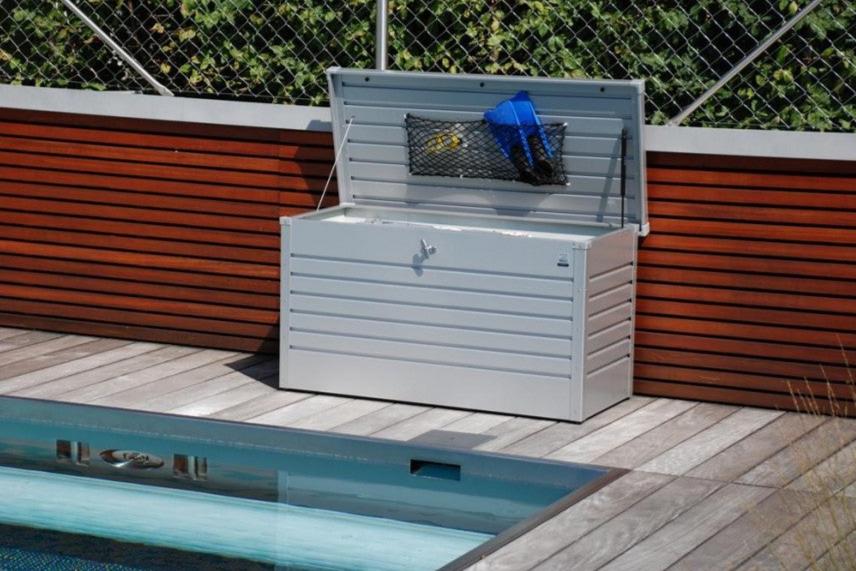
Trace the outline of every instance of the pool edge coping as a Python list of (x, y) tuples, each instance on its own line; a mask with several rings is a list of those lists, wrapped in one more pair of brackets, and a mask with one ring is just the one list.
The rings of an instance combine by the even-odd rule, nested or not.
[(603, 475), (568, 494), (535, 514), (500, 533), (490, 540), (441, 567), (436, 571), (462, 571), (475, 564), (543, 524), (551, 520), (574, 505), (580, 502), (629, 473), (628, 469), (597, 466), (608, 470)]

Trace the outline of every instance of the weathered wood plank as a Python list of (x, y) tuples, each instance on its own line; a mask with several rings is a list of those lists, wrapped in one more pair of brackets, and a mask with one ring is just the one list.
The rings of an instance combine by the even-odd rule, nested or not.
[[(139, 410), (164, 411), (192, 416), (203, 416), (221, 408), (211, 409), (212, 405), (208, 399), (218, 396), (231, 390), (247, 384), (259, 384), (271, 393), (276, 390), (261, 380), (269, 378), (277, 373), (278, 368), (276, 360), (262, 355), (256, 355), (251, 359), (242, 359), (241, 368), (201, 383), (191, 385), (171, 392), (167, 392), (145, 400), (138, 405)], [(198, 405), (205, 408), (205, 412), (184, 407), (191, 407)], [(222, 408), (226, 408), (236, 403), (228, 401)]]
[(596, 458), (650, 430), (696, 406), (695, 402), (669, 399), (659, 399), (646, 406), (592, 433), (577, 440), (550, 454), (548, 458), (552, 459), (579, 462), (590, 462)]
[(856, 566), (856, 532), (852, 532), (843, 540), (831, 548), (830, 550), (817, 560), (811, 571), (842, 571), (852, 569)]
[(434, 430), (426, 432), (409, 440), (409, 442), (417, 444), (426, 444), (432, 446), (470, 450), (474, 449), (479, 445), (493, 439), (495, 436), (468, 432), (461, 432), (444, 429), (442, 430)]
[(678, 478), (631, 507), (603, 525), (534, 568), (540, 570), (597, 569), (649, 536), (696, 504), (715, 492), (722, 484), (715, 481), (686, 478)]
[[(412, 438), (411, 441), (424, 442), (435, 445), (447, 447), (473, 449), (496, 439), (498, 430), (501, 434), (507, 434), (507, 438), (514, 439), (531, 430), (537, 430), (538, 427), (527, 427), (517, 424), (505, 424), (515, 419), (511, 416), (491, 413), (475, 413), (447, 425), (440, 431), (429, 431), (419, 436)], [(504, 446), (503, 442), (499, 442), (498, 446)]]
[(89, 371), (105, 365), (152, 351), (161, 346), (149, 343), (135, 343), (126, 341), (103, 339), (75, 347), (76, 351), (70, 353), (63, 351), (52, 354), (52, 359), (44, 360), (40, 363), (44, 368), (39, 367), (26, 373), (15, 376), (0, 382), (0, 390), (8, 394), (14, 394), (18, 396), (28, 396), (21, 393), (29, 388), (39, 387), (56, 380), (60, 380), (78, 373)]
[(493, 436), (492, 439), (476, 446), (475, 449), (483, 451), (496, 451), (521, 440), (532, 434), (536, 433), (554, 424), (553, 421), (519, 417), (510, 419), (480, 433), (486, 435)]
[(856, 442), (851, 442), (831, 456), (801, 475), (787, 486), (788, 489), (801, 490), (821, 495), (832, 495), (846, 488), (856, 481)]
[(234, 398), (233, 405), (215, 413), (208, 415), (209, 417), (224, 420), (238, 421), (242, 422), (299, 401), (310, 398), (314, 394), (291, 391), (276, 391), (270, 392), (266, 391), (261, 395), (257, 395), (242, 399), (238, 397), (239, 393), (248, 387), (241, 387), (234, 390)]
[(787, 413), (689, 471), (687, 476), (727, 481), (733, 481), (767, 459), (804, 434), (826, 421), (827, 417), (794, 413)]
[(57, 397), (63, 393), (98, 383), (102, 381), (163, 363), (189, 354), (198, 351), (198, 349), (178, 346), (164, 346), (135, 356), (87, 370), (51, 381), (42, 379), (36, 374), (17, 378), (13, 381), (22, 383), (26, 388), (12, 392), (16, 396), (62, 400)]
[[(237, 403), (264, 396), (271, 396), (276, 392), (267, 383), (248, 379), (239, 372), (235, 372), (215, 379), (205, 385), (213, 385), (210, 390), (214, 393), (199, 398), (190, 403), (168, 410), (173, 414), (203, 417), (211, 416), (233, 406)], [(262, 381), (275, 382), (277, 373), (274, 373), (267, 377), (262, 377)]]
[(10, 338), (24, 335), (29, 332), (23, 329), (15, 328), (0, 327), (0, 341), (4, 341)]
[[(98, 354), (98, 353), (130, 344), (130, 341), (113, 339), (94, 339), (94, 340), (50, 352), (29, 357), (5, 366), (0, 374), (0, 378), (10, 374), (5, 380), (11, 380), (16, 377), (30, 373), (37, 375), (44, 369), (56, 365), (62, 365), (70, 361)], [(0, 380), (0, 388), (4, 388), (6, 384)]]
[(467, 411), (449, 409), (431, 408), (417, 415), (370, 434), (374, 437), (401, 440), (409, 440), (430, 430), (435, 430), (443, 428), (449, 424), (471, 414)]
[[(165, 412), (178, 415), (198, 417), (208, 416), (232, 406), (237, 402), (270, 393), (273, 389), (264, 385), (234, 374), (229, 374), (175, 392), (183, 393), (175, 406), (172, 406), (168, 395), (146, 403), (147, 409), (154, 412)], [(183, 398), (187, 390), (200, 392), (191, 398)]]
[(665, 569), (731, 523), (773, 492), (773, 489), (731, 484), (723, 487), (606, 565), (602, 570), (617, 571), (656, 570)]
[(427, 411), (430, 407), (409, 404), (395, 403), (390, 406), (364, 416), (331, 428), (330, 432), (355, 435), (366, 435), (375, 433)]
[(174, 375), (201, 367), (223, 358), (223, 351), (199, 350), (173, 360), (146, 368), (67, 392), (60, 395), (58, 399), (69, 402), (90, 403), (119, 392), (131, 389)]
[(833, 418), (805, 435), (736, 480), (741, 483), (774, 487), (784, 487), (846, 445), (856, 439), (856, 421), (849, 419), (837, 419)]
[(808, 494), (786, 490), (778, 490), (771, 494), (751, 510), (720, 531), (674, 564), (669, 571), (730, 570), (747, 560), (817, 506), (817, 500)]
[(469, 571), (514, 571), (529, 569), (623, 512), (632, 506), (650, 495), (672, 480), (671, 476), (634, 472), (622, 477), (562, 512), (555, 517), (508, 544), (471, 567)]
[(247, 422), (270, 425), (283, 426), (289, 426), (295, 422), (305, 417), (335, 408), (353, 400), (348, 398), (330, 395), (317, 395), (293, 403), (258, 416), (248, 419)]
[(565, 423), (557, 423), (508, 446), (500, 451), (504, 453), (525, 456), (543, 457), (596, 430), (646, 405), (655, 399), (648, 397), (642, 397), (634, 396), (579, 424)]
[(31, 360), (41, 358), (53, 352), (65, 350), (96, 341), (98, 338), (76, 335), (65, 335), (49, 339), (0, 352), (0, 362), (4, 365), (0, 375), (0, 380), (10, 378), (34, 370)]
[(493, 428), (514, 418), (512, 416), (490, 413), (475, 413), (444, 426), (444, 430), (451, 431), (472, 433), (476, 434), (485, 432)]
[[(821, 505), (738, 568), (742, 571), (770, 569), (780, 569), (784, 571), (800, 571), (812, 566), (814, 562), (848, 536), (856, 527), (856, 500), (841, 495)], [(851, 561), (849, 565), (842, 569), (850, 568), (855, 561)]]
[(0, 343), (0, 352), (6, 351), (11, 349), (23, 347), (34, 343), (41, 342), (59, 337), (63, 334), (44, 331), (30, 331), (14, 328), (4, 328), (4, 334)]
[(640, 470), (679, 475), (683, 474), (782, 415), (782, 412), (747, 408), (739, 410), (708, 429), (701, 432), (641, 466)]
[(671, 419), (651, 430), (593, 460), (594, 464), (632, 469), (641, 465), (712, 425), (736, 411), (737, 407), (716, 404), (702, 403)]
[(92, 401), (93, 405), (120, 406), (124, 403), (144, 403), (149, 399), (188, 387), (194, 386), (220, 376), (231, 373), (253, 363), (256, 358), (250, 356), (250, 361), (243, 355), (219, 351), (206, 356), (200, 355), (197, 361), (200, 365), (155, 379), (149, 382), (139, 383), (134, 383), (129, 379), (126, 388)]
[(296, 428), (315, 430), (326, 430), (358, 418), (387, 407), (391, 406), (389, 402), (363, 399), (356, 399), (334, 408), (302, 418), (290, 424), (291, 427)]

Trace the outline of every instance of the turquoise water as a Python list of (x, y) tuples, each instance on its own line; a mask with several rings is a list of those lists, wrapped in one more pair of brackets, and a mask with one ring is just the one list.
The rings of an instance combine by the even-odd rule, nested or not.
[[(0, 524), (0, 569), (7, 571), (30, 571), (39, 570), (62, 571), (164, 571), (198, 569), (209, 571), (270, 571), (278, 568), (273, 565), (159, 547), (141, 544), (133, 544), (78, 534), (71, 534), (41, 529), (7, 526)], [(287, 571), (308, 571), (292, 567)], [(287, 568), (280, 566), (279, 571)]]
[(7, 548), (0, 546), (0, 569), (7, 571), (32, 571), (39, 570), (62, 571), (137, 571), (144, 568), (138, 567), (131, 567), (114, 563), (105, 563), (93, 561), (87, 559), (64, 556), (38, 549), (32, 550), (27, 550), (15, 547)]
[[(0, 397), (0, 569), (209, 569), (274, 569), (282, 571), (434, 570), (451, 563), (604, 473), (602, 469), (569, 466), (314, 433), (63, 405)], [(164, 460), (150, 469), (117, 469), (101, 452), (117, 449), (141, 451)], [(197, 480), (174, 472), (188, 455), (205, 459), (206, 470)], [(78, 463), (57, 457), (58, 441), (82, 443), (88, 452)]]
[[(487, 534), (284, 504), (119, 482), (9, 468), (0, 468), (0, 521), (8, 524), (89, 535), (133, 543), (140, 543), (285, 566), (293, 565), (321, 569), (373, 569), (379, 571), (403, 569), (436, 569), (493, 537)], [(380, 549), (366, 549), (367, 546), (384, 546)]]

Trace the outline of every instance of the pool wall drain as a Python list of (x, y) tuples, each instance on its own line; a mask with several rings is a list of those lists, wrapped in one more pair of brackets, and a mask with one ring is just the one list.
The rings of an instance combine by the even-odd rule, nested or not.
[(90, 463), (90, 449), (88, 443), (69, 440), (56, 440), (56, 458), (58, 462), (65, 463), (71, 463), (80, 466), (88, 466)]
[(412, 459), (410, 462), (410, 473), (416, 476), (431, 478), (460, 481), (461, 477), (461, 466), (456, 464), (443, 463), (424, 460)]
[(175, 454), (173, 460), (173, 475), (177, 478), (195, 481), (203, 481), (207, 480), (207, 459), (203, 457), (179, 454)]

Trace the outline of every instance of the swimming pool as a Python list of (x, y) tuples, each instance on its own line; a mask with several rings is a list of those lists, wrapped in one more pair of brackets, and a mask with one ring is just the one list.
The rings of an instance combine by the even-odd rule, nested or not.
[(315, 432), (0, 396), (0, 569), (285, 569), (299, 571), (334, 570), (461, 569), (622, 474), (605, 468), (534, 460)]

